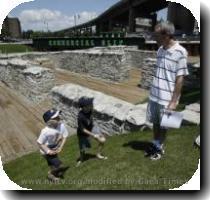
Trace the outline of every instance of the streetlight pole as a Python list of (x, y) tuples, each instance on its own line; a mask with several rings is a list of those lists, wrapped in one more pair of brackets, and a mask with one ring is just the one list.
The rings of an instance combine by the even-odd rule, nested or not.
[(74, 14), (74, 23), (75, 27), (74, 31), (74, 35), (76, 35), (76, 14)]

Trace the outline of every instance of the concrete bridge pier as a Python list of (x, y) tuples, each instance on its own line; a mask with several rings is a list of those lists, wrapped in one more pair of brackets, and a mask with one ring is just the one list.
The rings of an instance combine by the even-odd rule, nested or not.
[(134, 7), (130, 6), (129, 11), (129, 19), (128, 20), (129, 32), (135, 32), (136, 25), (135, 21), (136, 15), (136, 9)]
[(181, 31), (184, 33), (188, 33), (189, 34), (193, 32), (195, 24), (195, 19), (193, 15), (190, 10), (186, 8), (180, 4), (172, 2), (170, 2), (168, 8), (168, 14), (167, 19), (172, 22), (174, 23), (176, 30)]

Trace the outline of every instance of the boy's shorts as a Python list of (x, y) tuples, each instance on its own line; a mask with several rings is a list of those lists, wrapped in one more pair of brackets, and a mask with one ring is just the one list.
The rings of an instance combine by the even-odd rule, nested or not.
[(91, 145), (89, 136), (78, 136), (79, 145), (80, 151), (85, 150), (87, 148), (91, 148)]
[(147, 112), (146, 115), (147, 121), (149, 121), (151, 123), (156, 124), (160, 124), (161, 122), (162, 117), (165, 107), (164, 105), (161, 105), (156, 102), (149, 100), (147, 108)]
[(62, 163), (59, 159), (57, 154), (55, 155), (46, 155), (48, 154), (44, 155), (44, 158), (47, 160), (48, 166), (52, 167), (59, 168)]
[[(87, 148), (91, 148), (90, 136), (80, 136), (79, 134), (78, 138), (79, 142), (79, 146), (80, 150), (85, 150)], [(100, 128), (96, 125), (95, 124), (91, 131), (92, 133), (96, 134), (100, 134)]]

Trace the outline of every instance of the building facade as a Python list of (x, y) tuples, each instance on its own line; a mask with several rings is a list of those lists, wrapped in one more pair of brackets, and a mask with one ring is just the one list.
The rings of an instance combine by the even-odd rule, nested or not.
[(20, 22), (18, 18), (12, 18), (6, 17), (4, 21), (2, 26), (2, 30), (1, 33), (2, 37), (13, 38), (21, 38), (21, 26)]

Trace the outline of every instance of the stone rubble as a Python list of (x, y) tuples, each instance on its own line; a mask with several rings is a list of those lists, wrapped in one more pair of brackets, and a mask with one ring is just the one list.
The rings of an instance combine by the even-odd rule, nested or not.
[(185, 110), (183, 111), (182, 112), (184, 116), (184, 123), (188, 123), (187, 124), (191, 123), (199, 125), (200, 123), (200, 104), (198, 103), (193, 103), (195, 104), (191, 104), (185, 107)]

